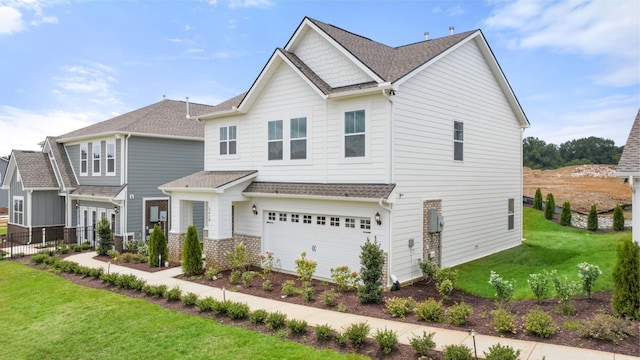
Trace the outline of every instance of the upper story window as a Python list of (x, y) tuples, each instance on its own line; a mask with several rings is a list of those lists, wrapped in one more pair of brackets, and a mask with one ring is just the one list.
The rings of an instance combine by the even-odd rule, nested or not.
[(463, 124), (462, 122), (454, 121), (454, 161), (463, 161), (463, 139), (464, 137)]
[(23, 210), (24, 202), (24, 198), (21, 196), (14, 196), (13, 199), (13, 223), (15, 224), (24, 225), (24, 208)]
[(293, 161), (293, 159), (306, 159), (307, 155), (307, 120), (305, 116), (300, 118), (294, 118), (290, 120), (290, 157)]
[(92, 151), (93, 152), (92, 171), (93, 175), (100, 175), (101, 159), (101, 146), (100, 142), (93, 144)]
[(81, 175), (87, 175), (88, 171), (88, 144), (81, 144), (80, 147), (80, 171)]
[(365, 110), (353, 111), (345, 112), (345, 140), (344, 144), (345, 152), (345, 157), (365, 157)]
[(283, 120), (277, 120), (275, 121), (268, 121), (268, 160), (283, 160)]
[(512, 230), (514, 229), (515, 219), (515, 205), (514, 200), (515, 199), (512, 198), (508, 199), (508, 230)]
[(107, 142), (106, 145), (106, 160), (107, 164), (106, 173), (108, 175), (115, 175), (115, 153), (116, 155), (115, 147), (115, 143), (113, 142)]
[(237, 126), (227, 126), (225, 127), (220, 127), (220, 155), (235, 155), (237, 150)]

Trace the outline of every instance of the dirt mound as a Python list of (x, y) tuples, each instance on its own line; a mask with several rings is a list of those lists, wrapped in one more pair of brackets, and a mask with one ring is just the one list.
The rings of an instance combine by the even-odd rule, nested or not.
[(615, 165), (582, 165), (578, 166), (570, 166), (552, 170), (533, 170), (527, 167), (523, 169), (523, 195), (533, 197), (537, 188), (540, 188), (544, 199), (548, 193), (553, 193), (556, 204), (561, 206), (564, 201), (570, 201), (572, 210), (583, 212), (588, 212), (592, 204), (596, 204), (598, 211), (611, 210), (618, 204), (623, 205), (631, 204), (631, 191), (628, 184), (624, 183), (624, 179), (615, 177)]

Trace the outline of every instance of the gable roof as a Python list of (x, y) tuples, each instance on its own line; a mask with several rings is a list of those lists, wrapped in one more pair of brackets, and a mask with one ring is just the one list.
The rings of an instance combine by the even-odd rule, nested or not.
[(257, 170), (240, 170), (238, 171), (201, 171), (159, 186), (159, 189), (164, 190), (178, 190), (201, 191), (209, 191), (214, 189), (223, 190), (226, 186), (241, 182), (257, 176)]
[(27, 151), (13, 150), (10, 162), (14, 162), (14, 171), (17, 170), (21, 177), (23, 189), (38, 190), (58, 190), (58, 185), (48, 154), (37, 151)]
[(295, 197), (307, 197), (338, 198), (343, 200), (352, 199), (379, 201), (380, 198), (387, 199), (395, 187), (395, 184), (345, 184), (333, 183), (329, 184), (319, 183), (298, 183), (276, 182), (259, 182), (253, 181), (242, 193), (247, 196), (273, 196), (282, 195), (288, 198)]
[[(165, 137), (170, 138), (204, 139), (204, 132), (203, 125), (192, 119), (187, 118), (187, 102), (166, 99), (147, 106), (115, 117), (68, 133), (57, 137), (57, 142), (66, 142), (116, 134), (132, 134), (143, 136)], [(193, 103), (189, 103), (189, 113), (193, 116), (197, 116), (214, 111), (214, 106)]]
[(639, 109), (631, 129), (625, 146), (617, 167), (617, 175), (621, 177), (632, 176), (640, 176), (640, 109)]
[(60, 177), (61, 184), (59, 184), (62, 189), (72, 189), (78, 187), (78, 182), (63, 144), (56, 142), (56, 137), (47, 137), (44, 144), (43, 150), (49, 149), (50, 153), (53, 158)]

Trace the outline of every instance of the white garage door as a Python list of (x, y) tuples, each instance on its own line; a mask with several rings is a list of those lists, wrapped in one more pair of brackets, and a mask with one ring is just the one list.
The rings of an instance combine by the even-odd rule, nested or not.
[(354, 271), (360, 271), (360, 259), (361, 247), (370, 235), (370, 219), (366, 218), (344, 217), (332, 215), (273, 212), (265, 212), (264, 252), (271, 251), (276, 259), (280, 259), (282, 270), (286, 271), (295, 272), (295, 260), (303, 251), (307, 254), (306, 258), (317, 261), (315, 277), (330, 279), (330, 269), (344, 264)]

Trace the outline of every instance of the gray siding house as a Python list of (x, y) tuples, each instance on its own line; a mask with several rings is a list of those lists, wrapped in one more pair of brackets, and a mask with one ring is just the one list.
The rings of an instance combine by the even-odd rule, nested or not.
[[(9, 161), (8, 159), (4, 157), (0, 157), (0, 184), (2, 184), (2, 182), (6, 173)], [(8, 196), (8, 190), (7, 190), (0, 188), (0, 208), (7, 208), (9, 203)]]
[[(159, 185), (202, 169), (204, 162), (204, 127), (187, 116), (188, 112), (195, 116), (212, 111), (211, 106), (164, 99), (159, 102), (96, 124), (56, 137), (49, 137), (44, 141), (42, 152), (13, 151), (7, 175), (2, 184), (4, 189), (8, 189), (11, 202), (16, 204), (10, 211), (8, 233), (29, 231), (39, 237), (41, 230), (37, 227), (68, 228), (93, 228), (101, 218), (106, 217), (110, 222), (115, 235), (117, 248), (123, 248), (123, 239), (146, 239), (156, 223), (165, 229), (170, 218), (170, 197), (158, 189)], [(93, 232), (78, 232), (78, 242), (94, 241)], [(203, 209), (195, 210), (194, 223), (203, 224)]]

